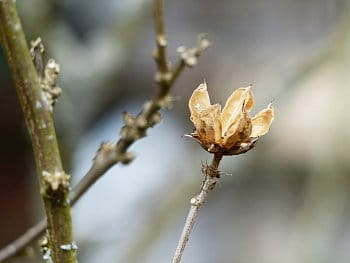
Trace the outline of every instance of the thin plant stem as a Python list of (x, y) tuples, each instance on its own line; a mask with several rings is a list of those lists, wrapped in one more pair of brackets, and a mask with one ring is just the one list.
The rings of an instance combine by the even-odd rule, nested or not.
[(65, 174), (63, 169), (54, 127), (52, 112), (52, 106), (48, 101), (46, 96), (41, 87), (40, 79), (35, 69), (16, 8), (14, 0), (2, 0), (0, 3), (0, 31), (2, 44), (10, 67), (31, 139), (37, 168), (37, 172), (40, 185), (40, 191), (44, 205), (47, 219), (50, 256), (54, 262), (61, 262), (70, 263), (77, 262), (75, 249), (71, 250), (63, 250), (60, 246), (73, 243), (72, 226), (70, 206), (67, 201), (69, 190), (69, 176)]
[[(69, 197), (69, 202), (72, 207), (97, 180), (103, 176), (110, 168), (120, 162), (126, 164), (133, 160), (133, 156), (128, 151), (129, 147), (142, 138), (146, 136), (147, 130), (157, 124), (160, 120), (159, 109), (168, 107), (171, 103), (170, 91), (176, 81), (188, 64), (186, 63), (184, 58), (180, 58), (173, 68), (169, 68), (165, 53), (166, 45), (157, 45), (157, 50), (154, 54), (157, 67), (157, 71), (155, 75), (155, 79), (158, 86), (158, 89), (153, 99), (145, 103), (141, 111), (134, 118), (128, 114), (124, 114), (125, 125), (120, 132), (121, 136), (116, 144), (106, 143), (102, 143), (98, 151), (91, 167), (85, 175), (71, 191)], [(0, 251), (0, 262), (1, 262), (11, 257), (41, 235), (45, 230), (47, 225), (43, 219), (38, 224), (31, 228), (18, 238), (2, 249)], [(156, 43), (158, 43), (157, 35), (165, 35), (164, 26), (163, 4), (161, 0), (154, 0), (155, 7), (154, 12)], [(198, 58), (206, 48), (208, 41), (202, 37), (195, 47), (192, 48), (194, 57)], [(165, 55), (156, 56), (157, 52)]]
[(168, 73), (168, 65), (166, 51), (167, 44), (167, 40), (164, 27), (164, 14), (163, 9), (164, 11), (163, 4), (164, 6), (163, 0), (154, 0), (154, 18), (155, 34), (156, 44), (157, 48), (154, 54), (155, 62), (156, 60), (158, 71), (159, 69), (159, 74), (163, 74), (163, 75)]
[(223, 156), (219, 153), (213, 155), (214, 156), (211, 164), (203, 169), (204, 175), (204, 180), (201, 187), (200, 193), (194, 197), (190, 201), (190, 209), (184, 225), (184, 227), (181, 235), (173, 258), (172, 263), (179, 263), (183, 254), (188, 241), (196, 219), (202, 206), (206, 200), (208, 195), (211, 190), (213, 190), (219, 178), (219, 169), (218, 171), (219, 164)]

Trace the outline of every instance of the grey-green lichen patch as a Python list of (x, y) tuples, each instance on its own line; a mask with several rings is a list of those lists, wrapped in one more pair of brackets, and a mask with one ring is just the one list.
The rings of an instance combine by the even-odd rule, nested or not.
[(78, 249), (78, 247), (74, 241), (72, 243), (66, 244), (61, 245), (60, 248), (65, 251), (76, 250)]
[(68, 188), (70, 179), (70, 175), (66, 174), (66, 173), (58, 171), (52, 172), (43, 171), (42, 173), (43, 179), (45, 183), (46, 187), (54, 191), (57, 191), (60, 186), (61, 186), (66, 189)]
[(45, 68), (44, 75), (44, 77), (41, 82), (41, 86), (45, 94), (50, 105), (54, 105), (62, 91), (62, 89), (61, 88), (57, 86), (57, 81), (60, 70), (59, 64), (54, 60), (50, 58)]

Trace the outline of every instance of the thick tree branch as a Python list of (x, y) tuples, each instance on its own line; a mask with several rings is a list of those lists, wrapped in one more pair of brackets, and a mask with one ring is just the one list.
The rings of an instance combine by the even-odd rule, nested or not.
[(47, 97), (46, 93), (42, 90), (41, 81), (36, 71), (26, 42), (24, 33), (16, 10), (15, 1), (9, 0), (2, 0), (0, 3), (0, 31), (2, 44), (11, 70), (32, 142), (36, 162), (41, 194), (45, 208), (47, 219), (50, 244), (50, 254), (54, 262), (76, 262), (76, 253), (74, 250), (64, 251), (59, 246), (72, 243), (72, 230), (70, 206), (67, 201), (68, 193), (69, 176), (65, 174), (60, 157), (52, 116), (52, 106)]
[(220, 153), (215, 153), (211, 165), (204, 167), (203, 171), (204, 175), (204, 180), (202, 184), (200, 192), (197, 196), (193, 197), (190, 201), (191, 206), (187, 217), (185, 223), (180, 239), (173, 258), (172, 263), (179, 263), (184, 252), (186, 245), (188, 241), (197, 216), (198, 216), (201, 207), (204, 203), (207, 198), (208, 193), (213, 190), (219, 178), (219, 173), (218, 169), (222, 156)]
[[(188, 58), (197, 59), (209, 45), (209, 41), (202, 35), (199, 37), (197, 45), (189, 50), (182, 46), (180, 52), (180, 58), (173, 68), (169, 67), (165, 54), (166, 45), (159, 45), (158, 35), (163, 35), (165, 39), (162, 3), (160, 0), (155, 0), (155, 11), (154, 15), (155, 23), (157, 51), (154, 54), (157, 67), (155, 78), (158, 88), (157, 92), (153, 99), (145, 103), (141, 111), (134, 117), (125, 112), (124, 117), (125, 125), (120, 132), (120, 138), (116, 144), (106, 143), (102, 143), (100, 148), (97, 153), (91, 168), (71, 192), (69, 198), (71, 205), (74, 205), (89, 188), (114, 165), (120, 162), (126, 164), (133, 160), (133, 155), (127, 151), (132, 144), (138, 140), (146, 136), (146, 131), (160, 121), (160, 115), (159, 110), (170, 106), (172, 102), (169, 92), (175, 82), (187, 65), (191, 68), (194, 64), (188, 64)], [(0, 262), (12, 256), (22, 249), (41, 234), (45, 230), (46, 226), (42, 220), (40, 223), (0, 251)], [(167, 75), (164, 79), (162, 76)]]

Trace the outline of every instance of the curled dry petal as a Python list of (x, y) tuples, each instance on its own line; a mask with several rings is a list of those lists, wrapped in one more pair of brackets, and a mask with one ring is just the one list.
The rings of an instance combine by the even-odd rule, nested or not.
[(227, 100), (225, 106), (222, 111), (222, 136), (226, 136), (225, 135), (232, 126), (237, 124), (239, 120), (240, 116), (240, 112), (242, 112), (242, 106), (248, 112), (251, 110), (254, 104), (253, 94), (252, 94), (250, 86), (245, 88), (240, 88), (234, 91), (231, 95)]
[(223, 138), (223, 144), (225, 148), (229, 148), (229, 149), (235, 146), (247, 141), (250, 136), (252, 129), (252, 122), (251, 117), (250, 117), (248, 112), (245, 107), (245, 106), (244, 102), (241, 108), (242, 108), (235, 118), (236, 119), (234, 123), (229, 127), (224, 137)]
[(199, 127), (196, 126), (196, 130), (198, 135), (198, 138), (205, 144), (211, 144), (218, 143), (221, 139), (221, 123), (220, 119), (221, 109), (221, 105), (219, 104), (215, 104), (200, 112), (199, 117), (200, 121), (199, 123)]
[(267, 108), (259, 112), (256, 116), (252, 118), (252, 131), (250, 137), (258, 137), (264, 135), (268, 132), (272, 122), (274, 118), (274, 109), (271, 103), (270, 103)]
[(191, 117), (190, 117), (192, 122), (193, 122), (196, 128), (199, 123), (199, 116), (201, 112), (211, 106), (210, 101), (209, 95), (207, 91), (207, 88), (206, 83), (202, 83), (193, 93), (189, 101), (189, 106)]

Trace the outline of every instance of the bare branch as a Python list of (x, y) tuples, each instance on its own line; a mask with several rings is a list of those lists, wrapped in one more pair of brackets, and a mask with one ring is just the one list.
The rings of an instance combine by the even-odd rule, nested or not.
[(165, 75), (170, 72), (168, 72), (168, 63), (166, 54), (167, 40), (164, 28), (164, 23), (163, 4), (163, 0), (155, 0), (154, 3), (154, 15), (155, 35), (157, 48), (155, 52), (154, 53), (154, 58), (157, 64), (158, 70), (157, 74), (159, 74), (159, 77), (158, 75), (160, 81), (166, 81), (171, 77)]
[(218, 170), (219, 164), (222, 158), (222, 154), (214, 154), (212, 162), (210, 166), (204, 167), (203, 171), (204, 175), (204, 180), (199, 194), (191, 199), (190, 202), (191, 206), (187, 217), (185, 223), (180, 239), (173, 258), (172, 263), (179, 263), (184, 252), (186, 245), (188, 241), (193, 227), (197, 216), (198, 216), (201, 207), (204, 203), (207, 198), (208, 193), (213, 190), (219, 178), (219, 172)]
[[(15, 1), (9, 0), (2, 0), (0, 3), (0, 31), (2, 44), (12, 72), (13, 77), (31, 139), (35, 157), (40, 188), (48, 223), (50, 246), (50, 254), (54, 262), (64, 262), (71, 263), (76, 262), (76, 254), (74, 250), (70, 251), (64, 251), (59, 247), (63, 244), (69, 244), (73, 242), (72, 237), (72, 227), (70, 206), (67, 204), (69, 176), (65, 174), (63, 169), (57, 142), (52, 115), (52, 106), (41, 86), (41, 80), (32, 60), (31, 54), (27, 45), (21, 23), (16, 11)], [(38, 230), (36, 226), (30, 234)], [(36, 62), (42, 59), (35, 55), (33, 56), (39, 59)], [(16, 250), (13, 246), (9, 249)], [(23, 238), (19, 244), (23, 243)], [(40, 226), (44, 226), (41, 222)]]

